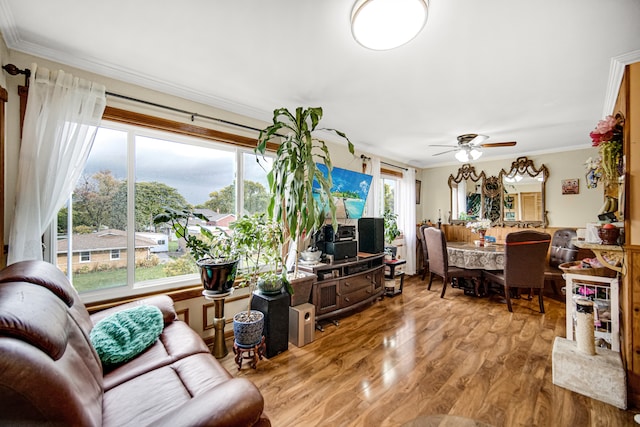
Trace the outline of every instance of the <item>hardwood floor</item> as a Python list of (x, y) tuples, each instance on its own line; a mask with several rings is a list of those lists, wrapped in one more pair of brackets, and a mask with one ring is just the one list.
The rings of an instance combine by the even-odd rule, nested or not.
[(340, 319), (339, 327), (324, 321), (325, 332), (316, 331), (314, 343), (298, 348), (289, 343), (289, 350), (270, 359), (262, 359), (255, 370), (245, 364), (239, 372), (231, 353), (220, 361), (233, 375), (250, 379), (259, 387), (265, 399), (265, 409), (274, 426), (400, 426), (420, 416), (446, 414), (469, 418), (495, 426), (633, 426), (633, 411), (625, 411), (553, 385), (551, 355), (554, 338), (565, 334), (565, 304), (545, 297), (546, 315), (539, 314), (537, 298), (513, 300), (513, 314), (496, 298), (476, 298), (464, 295), (461, 290), (448, 288), (444, 299), (440, 299), (441, 282), (435, 282), (430, 292), (418, 276), (405, 279), (403, 294), (376, 302), (360, 311)]

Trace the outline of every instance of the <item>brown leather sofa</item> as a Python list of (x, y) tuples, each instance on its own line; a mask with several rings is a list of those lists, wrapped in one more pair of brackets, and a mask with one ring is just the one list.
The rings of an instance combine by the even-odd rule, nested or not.
[[(63, 273), (51, 264), (34, 260), (14, 264), (0, 272), (0, 425), (129, 426), (252, 426), (270, 426), (269, 420), (263, 412), (264, 400), (258, 389), (248, 380), (231, 376), (210, 353), (200, 336), (177, 318), (170, 297), (162, 295), (123, 305), (90, 315)], [(157, 342), (138, 356), (108, 372), (104, 371), (100, 360), (89, 339), (89, 333), (96, 322), (109, 314), (140, 304), (153, 304), (160, 308), (166, 325)]]

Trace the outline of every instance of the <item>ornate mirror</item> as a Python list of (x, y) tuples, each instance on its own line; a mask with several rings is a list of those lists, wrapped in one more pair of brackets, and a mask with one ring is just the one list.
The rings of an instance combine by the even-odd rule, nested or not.
[(482, 188), (483, 204), (482, 217), (491, 220), (492, 224), (499, 221), (501, 217), (501, 202), (502, 184), (499, 177), (492, 176), (485, 178)]
[(483, 204), (482, 200), (483, 194), (482, 188), (484, 184), (484, 171), (479, 176), (472, 165), (468, 164), (464, 164), (459, 168), (456, 176), (450, 175), (448, 182), (450, 189), (450, 202), (449, 223), (454, 224), (464, 224), (468, 220), (480, 218)]
[(546, 227), (548, 223), (547, 214), (545, 207), (545, 184), (549, 173), (544, 163), (540, 168), (536, 168), (533, 162), (525, 157), (519, 157), (513, 162), (509, 171), (501, 170), (499, 180), (502, 187), (500, 192), (501, 198), (501, 213), (499, 225), (527, 227)]

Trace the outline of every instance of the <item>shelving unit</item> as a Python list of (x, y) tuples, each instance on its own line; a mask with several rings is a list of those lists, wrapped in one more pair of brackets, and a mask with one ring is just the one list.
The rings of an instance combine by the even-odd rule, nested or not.
[(594, 301), (595, 338), (597, 346), (602, 344), (616, 352), (620, 352), (620, 326), (619, 321), (620, 317), (619, 304), (619, 282), (617, 278), (572, 274), (565, 274), (566, 282), (566, 327), (567, 339), (575, 340), (574, 334), (576, 317), (576, 309), (575, 299), (582, 297)]

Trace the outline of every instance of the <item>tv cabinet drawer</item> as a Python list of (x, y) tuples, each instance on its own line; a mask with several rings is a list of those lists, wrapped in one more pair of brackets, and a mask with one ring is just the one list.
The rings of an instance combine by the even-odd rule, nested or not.
[(370, 272), (365, 274), (351, 277), (340, 280), (339, 290), (341, 295), (345, 295), (350, 293), (355, 292), (363, 288), (371, 287), (374, 282), (374, 272)]
[(367, 299), (373, 296), (373, 288), (370, 283), (369, 286), (360, 289), (354, 292), (349, 293), (340, 295), (340, 307), (347, 307), (351, 305)]

